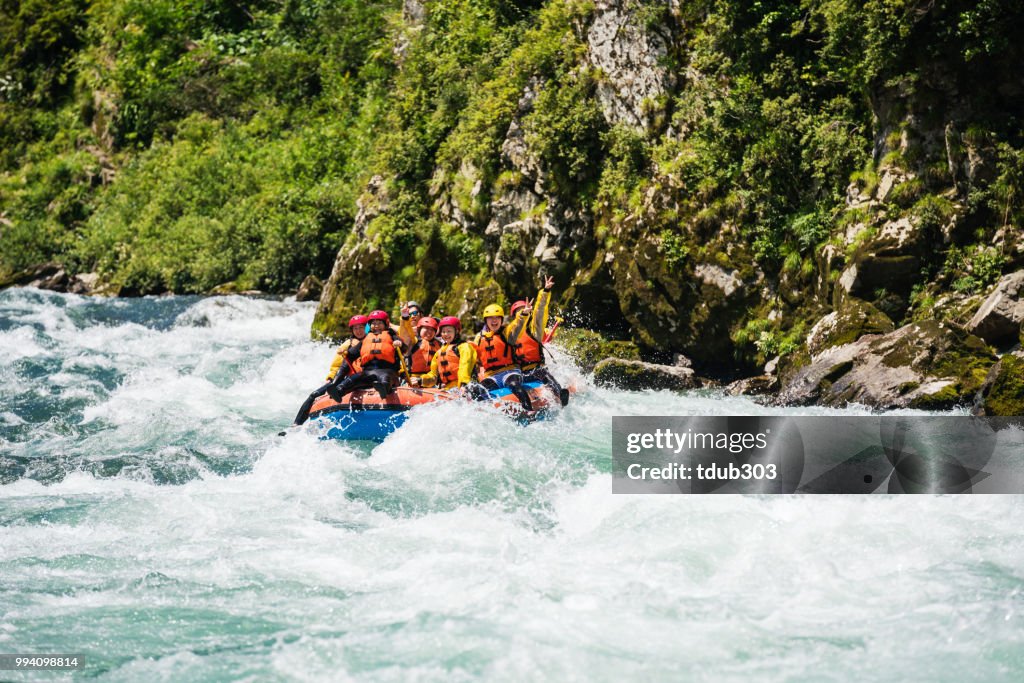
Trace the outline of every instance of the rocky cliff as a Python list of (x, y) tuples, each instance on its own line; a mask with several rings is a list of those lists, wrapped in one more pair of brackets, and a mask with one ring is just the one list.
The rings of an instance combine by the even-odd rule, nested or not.
[[(1024, 95), (1017, 30), (1023, 26), (1021, 8), (969, 3), (762, 3), (757, 5), (599, 0), (593, 3), (550, 2), (520, 26), (519, 43), (489, 68), (475, 71), (479, 86), (415, 168), (382, 165), (366, 187), (353, 230), (339, 254), (316, 316), (316, 332), (330, 335), (350, 312), (410, 297), (442, 312), (472, 318), (485, 302), (531, 294), (538, 270), (555, 275), (570, 319), (636, 342), (649, 358), (682, 351), (704, 374), (755, 375), (767, 360), (781, 356), (782, 401), (949, 407), (973, 402), (997, 356), (1019, 343), (1018, 282), (1024, 262), (1021, 226), (1024, 166), (1020, 137)], [(437, 3), (408, 7), (403, 58), (430, 51)], [(419, 111), (395, 124), (421, 126)], [(426, 97), (424, 106), (442, 108), (444, 103)], [(984, 302), (991, 290), (1001, 301)]]

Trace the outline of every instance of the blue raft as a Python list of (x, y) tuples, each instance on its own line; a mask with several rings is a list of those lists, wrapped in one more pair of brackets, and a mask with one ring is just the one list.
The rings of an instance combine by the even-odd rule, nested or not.
[[(408, 417), (408, 411), (419, 405), (425, 405), (441, 401), (462, 400), (444, 390), (415, 388), (407, 386), (401, 386), (385, 399), (381, 399), (375, 390), (360, 390), (344, 396), (339, 403), (326, 395), (319, 398), (314, 404), (310, 413), (311, 422), (318, 425), (323, 432), (321, 439), (332, 439), (380, 442), (402, 425)], [(528, 413), (523, 410), (518, 400), (508, 389), (491, 390), (490, 395), (494, 404), (510, 416), (522, 422), (531, 422), (545, 417), (553, 404), (551, 393), (540, 382), (528, 382), (523, 385), (528, 391), (534, 410)]]

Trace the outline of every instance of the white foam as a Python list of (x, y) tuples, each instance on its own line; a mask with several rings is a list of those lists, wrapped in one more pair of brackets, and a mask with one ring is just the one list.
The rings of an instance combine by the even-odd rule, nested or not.
[[(73, 470), (45, 485), (25, 477), (0, 488), (0, 557), (5, 583), (0, 595), (0, 641), (9, 652), (40, 643), (71, 651), (78, 643), (131, 643), (133, 660), (107, 673), (113, 680), (216, 678), (225, 670), (258, 680), (282, 676), (314, 680), (436, 678), (538, 679), (802, 679), (833, 671), (839, 679), (879, 678), (886, 672), (909, 678), (997, 678), (1016, 673), (1013, 653), (1020, 649), (1024, 502), (1013, 496), (612, 496), (609, 470), (612, 415), (842, 414), (821, 408), (782, 410), (715, 394), (627, 393), (587, 385), (555, 419), (521, 427), (487, 407), (462, 401), (417, 408), (404, 426), (379, 446), (318, 440), (314, 429), (273, 436), (323, 377), (334, 349), (307, 341), (313, 306), (236, 298), (198, 301), (167, 327), (139, 324), (67, 326), (58, 308), (87, 306), (79, 300), (33, 294), (18, 303), (51, 323), (34, 337), (41, 355), (57, 367), (44, 387), (13, 374), (0, 390), (23, 401), (30, 390), (86, 402), (81, 420), (39, 424), (17, 452), (39, 465), (127, 459), (118, 476)], [(157, 472), (172, 463), (191, 474), (172, 486)], [(0, 423), (23, 428), (17, 413), (4, 410)], [(106, 390), (96, 375), (113, 371), (116, 385)], [(227, 474), (216, 474), (223, 462), (239, 463)]]

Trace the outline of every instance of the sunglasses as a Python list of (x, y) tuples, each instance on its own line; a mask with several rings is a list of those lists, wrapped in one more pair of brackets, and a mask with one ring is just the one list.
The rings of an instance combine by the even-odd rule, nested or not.
[(422, 316), (422, 314), (420, 310), (416, 309), (417, 310), (410, 310), (409, 313), (410, 316)]

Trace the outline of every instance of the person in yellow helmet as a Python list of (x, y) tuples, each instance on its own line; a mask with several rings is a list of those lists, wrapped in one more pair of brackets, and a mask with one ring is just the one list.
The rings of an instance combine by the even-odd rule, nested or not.
[(510, 308), (510, 312), (514, 317), (509, 329), (508, 337), (518, 357), (525, 381), (538, 381), (544, 383), (558, 396), (562, 406), (567, 405), (569, 394), (551, 374), (545, 366), (544, 338), (548, 321), (551, 292), (555, 280), (550, 276), (545, 278), (544, 283), (532, 305), (529, 299), (515, 302)]
[(516, 397), (526, 411), (533, 411), (532, 403), (528, 394), (523, 385), (523, 377), (514, 348), (508, 341), (508, 334), (511, 324), (503, 327), (504, 319), (504, 310), (497, 304), (489, 304), (483, 311), (485, 325), (483, 330), (472, 340), (477, 352), (477, 359), (480, 370), (480, 383), (487, 389), (508, 388)]

